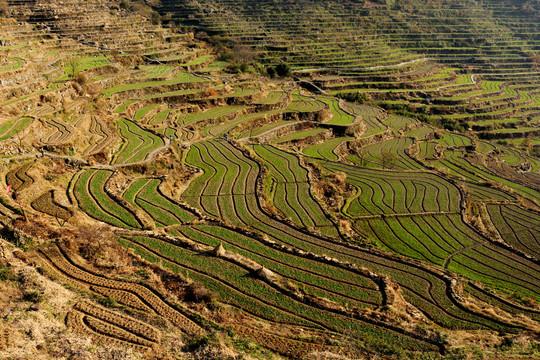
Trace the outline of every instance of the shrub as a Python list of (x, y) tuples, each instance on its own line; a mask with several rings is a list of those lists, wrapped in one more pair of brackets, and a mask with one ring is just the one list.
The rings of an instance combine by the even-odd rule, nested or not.
[(266, 71), (268, 76), (271, 78), (275, 78), (276, 74), (276, 69), (273, 67), (268, 67)]
[(117, 303), (113, 298), (109, 297), (103, 297), (105, 298), (100, 298), (98, 301), (100, 304), (108, 308), (113, 308), (117, 306)]
[(188, 301), (211, 303), (216, 300), (216, 295), (211, 291), (207, 289), (201, 284), (194, 282), (186, 286), (186, 292), (185, 299)]
[(12, 267), (1, 265), (0, 266), (0, 281), (11, 281), (16, 279), (16, 277), (11, 268)]
[(37, 303), (43, 301), (43, 297), (40, 291), (34, 290), (29, 290), (24, 293), (23, 299), (30, 302)]
[(286, 77), (290, 75), (291, 74), (291, 70), (289, 65), (285, 63), (280, 63), (282, 64), (278, 64), (275, 69), (276, 73), (279, 77)]

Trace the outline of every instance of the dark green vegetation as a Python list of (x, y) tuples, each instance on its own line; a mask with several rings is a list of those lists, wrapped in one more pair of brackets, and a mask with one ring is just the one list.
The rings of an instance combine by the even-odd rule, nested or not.
[[(489, 358), (516, 353), (508, 338), (530, 339), (539, 331), (540, 161), (538, 157), (538, 90), (537, 2), (503, 1), (394, 2), (220, 1), (163, 1), (153, 9), (139, 1), (86, 2), (84, 15), (74, 10), (82, 5), (68, 1), (58, 8), (27, 1), (9, 1), (11, 18), (0, 20), (0, 76), (11, 75), (6, 90), (0, 89), (0, 143), (7, 159), (2, 179), (18, 193), (0, 198), (1, 216), (22, 229), (44, 228), (38, 257), (59, 277), (82, 288), (110, 308), (121, 306), (158, 314), (192, 337), (186, 341), (186, 349), (202, 348), (222, 329), (240, 347), (248, 338), (285, 357), (302, 358), (314, 351), (340, 352), (351, 357), (379, 355), (397, 358), (459, 357), (459, 347)], [(68, 326), (103, 342), (120, 340), (142, 353), (162, 340), (146, 325), (117, 326), (122, 321), (78, 304), (65, 319)], [(74, 251), (99, 268), (103, 236), (108, 236), (121, 256), (135, 258), (141, 272), (112, 279), (118, 264), (108, 266), (104, 277), (75, 261)], [(190, 306), (171, 306), (167, 296), (135, 279), (149, 279), (149, 268), (158, 269), (168, 289)], [(462, 337), (492, 338), (480, 350)], [(79, 248), (62, 240), (75, 234), (85, 235)], [(520, 354), (539, 356), (533, 345)]]

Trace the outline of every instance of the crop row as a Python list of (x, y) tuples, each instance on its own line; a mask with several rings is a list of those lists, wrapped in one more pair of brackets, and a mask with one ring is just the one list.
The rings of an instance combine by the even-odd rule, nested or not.
[(341, 137), (333, 139), (324, 141), (314, 145), (311, 145), (303, 149), (303, 153), (307, 155), (315, 158), (324, 159), (335, 161), (339, 160), (336, 150), (340, 145), (344, 143), (356, 139), (351, 137)]
[(134, 123), (125, 119), (120, 119), (118, 122), (120, 133), (126, 140), (124, 144), (116, 154), (112, 162), (113, 164), (136, 163), (145, 160), (149, 155), (153, 151), (164, 145), (164, 141), (160, 137), (142, 129)]
[[(533, 264), (523, 259), (514, 260), (510, 253), (501, 249), (495, 250), (486, 247), (472, 248), (463, 253), (459, 251), (484, 240), (467, 226), (458, 215), (447, 215), (446, 213), (459, 210), (460, 192), (455, 186), (432, 174), (421, 173), (417, 174), (410, 173), (412, 188), (401, 180), (394, 182), (390, 186), (389, 181), (398, 174), (390, 173), (383, 178), (381, 174), (376, 175), (372, 170), (356, 169), (349, 166), (327, 163), (322, 165), (333, 172), (339, 170), (346, 173), (348, 181), (360, 189), (360, 194), (355, 197), (344, 210), (348, 214), (391, 214), (397, 208), (404, 212), (419, 213), (445, 213), (436, 216), (408, 217), (388, 217), (358, 220), (356, 225), (385, 248), (399, 254), (441, 265), (444, 259), (452, 253), (457, 252), (452, 261), (451, 269), (476, 280), (492, 283), (499, 281), (499, 287), (521, 292), (535, 297), (534, 280), (521, 280), (530, 278), (526, 273), (525, 268), (534, 268)], [(416, 184), (422, 178), (426, 179), (419, 183), (424, 187), (423, 191), (419, 191)], [(484, 255), (489, 259), (484, 264), (478, 261)], [(425, 208), (424, 201), (428, 204), (438, 205), (434, 208)], [(407, 199), (408, 194), (414, 194), (413, 199)], [(435, 187), (429, 192), (427, 184)], [(415, 199), (423, 201), (418, 204)]]
[[(430, 216), (398, 218), (372, 219), (356, 223), (360, 227), (386, 249), (399, 254), (440, 265), (450, 254), (454, 254), (449, 268), (472, 279), (495, 285), (501, 289), (508, 291), (515, 291), (535, 298), (539, 297), (535, 287), (539, 284), (534, 275), (530, 275), (529, 272), (537, 272), (538, 268), (534, 263), (514, 255), (505, 250), (479, 243), (482, 239), (463, 224), (458, 214), (448, 216)], [(477, 244), (482, 246), (471, 246)]]
[(419, 147), (418, 151), (415, 156), (419, 159), (426, 160), (433, 160), (435, 157), (437, 153), (436, 149), (437, 145), (435, 142), (429, 141), (420, 141), (419, 143)]
[[(218, 282), (236, 290), (245, 295), (263, 303), (263, 306), (270, 306), (292, 316), (297, 317), (324, 329), (341, 332), (347, 329), (353, 329), (368, 343), (378, 336), (382, 336), (390, 343), (408, 343), (416, 347), (423, 347), (422, 342), (416, 341), (388, 330), (378, 328), (362, 321), (357, 321), (344, 316), (307, 305), (292, 298), (286, 293), (280, 292), (257, 279), (249, 272), (220, 258), (206, 257), (202, 255), (168, 243), (148, 238), (139, 238), (130, 240), (141, 251), (146, 252), (147, 258), (154, 257), (154, 261), (164, 264), (168, 263), (174, 265), (169, 268), (184, 272), (209, 286), (213, 283)], [(239, 306), (249, 313), (254, 311), (243, 304)], [(239, 302), (233, 299), (233, 304)], [(225, 299), (225, 303), (232, 300)], [(278, 319), (269, 319), (274, 321)]]
[(400, 133), (404, 132), (410, 125), (414, 124), (414, 120), (411, 119), (403, 116), (393, 115), (392, 115), (383, 120), (383, 123), (389, 126), (393, 131), (395, 135), (400, 135)]
[(341, 164), (328, 162), (321, 165), (332, 172), (341, 171), (347, 175), (347, 181), (357, 188), (357, 194), (349, 200), (343, 210), (347, 214), (353, 217), (382, 214), (393, 214), (447, 212), (458, 211), (461, 196), (457, 187), (439, 176), (433, 174), (421, 172), (383, 172), (375, 170), (355, 167)]
[(540, 193), (536, 190), (530, 187), (524, 186), (495, 174), (484, 166), (483, 164), (472, 164), (460, 155), (461, 153), (457, 151), (445, 151), (444, 154), (446, 159), (439, 162), (435, 162), (434, 165), (440, 165), (468, 180), (476, 183), (488, 181), (489, 180), (500, 184), (505, 185), (524, 197), (531, 199), (536, 199), (540, 197)]
[(161, 339), (161, 334), (158, 330), (151, 326), (126, 315), (115, 312), (93, 303), (87, 300), (83, 300), (74, 305), (74, 309), (93, 317), (120, 327), (129, 332), (155, 343), (159, 343)]
[(493, 293), (487, 290), (483, 287), (478, 285), (473, 282), (468, 282), (464, 289), (465, 292), (474, 298), (487, 303), (503, 310), (511, 314), (517, 315), (524, 314), (532, 319), (536, 321), (540, 321), (540, 311), (519, 304), (513, 301), (504, 298), (499, 296), (494, 296)]
[(0, 73), (2, 73), (17, 70), (23, 67), (25, 63), (25, 60), (19, 57), (9, 58), (10, 63), (6, 65), (0, 66)]
[(90, 286), (91, 290), (103, 295), (106, 297), (113, 299), (119, 303), (126, 305), (130, 307), (144, 311), (148, 313), (153, 313), (154, 311), (144, 302), (136, 295), (128, 291), (112, 288), (95, 285)]
[(165, 123), (169, 116), (174, 110), (175, 109), (166, 109), (164, 110), (159, 112), (148, 121), (148, 123), (153, 125)]
[[(274, 147), (262, 145), (254, 145), (253, 149), (258, 156), (266, 162), (269, 170), (265, 178), (265, 183), (267, 187), (273, 186), (273, 205), (289, 217), (298, 225), (308, 227), (318, 227), (331, 226), (332, 224), (325, 215), (324, 211), (311, 193), (308, 172), (300, 163), (298, 157), (278, 149)], [(337, 231), (332, 235), (337, 236)]]
[(230, 249), (234, 252), (253, 260), (282, 277), (287, 278), (304, 285), (308, 288), (318, 289), (317, 292), (325, 293), (325, 297), (331, 298), (336, 295), (335, 300), (340, 302), (339, 297), (350, 299), (350, 305), (355, 305), (361, 303), (361, 307), (381, 304), (381, 295), (377, 285), (365, 278), (336, 267), (325, 268), (329, 265), (323, 265), (316, 261), (284, 253), (275, 249), (271, 248), (257, 240), (221, 227), (202, 225), (183, 229), (180, 233), (192, 240), (212, 246), (227, 245), (226, 249)]
[(134, 122), (138, 122), (142, 120), (146, 115), (154, 109), (160, 105), (158, 104), (150, 104), (148, 105), (143, 107), (137, 110), (134, 115), (133, 120)]
[(504, 200), (512, 201), (516, 201), (516, 197), (511, 195), (508, 193), (496, 188), (474, 183), (470, 182), (463, 182), (462, 184), (466, 192), (471, 195), (473, 200), (489, 200), (506, 201)]
[(72, 126), (62, 121), (57, 120), (53, 119), (48, 119), (44, 121), (47, 126), (52, 128), (52, 130), (41, 138), (41, 141), (44, 143), (56, 144), (60, 143), (64, 143), (70, 140), (70, 139), (74, 134), (74, 130)]
[(233, 195), (255, 194), (255, 176), (257, 175), (258, 165), (251, 163), (238, 161), (232, 162), (231, 158), (235, 153), (228, 151), (227, 156), (219, 155), (223, 148), (217, 140), (212, 142), (200, 143), (192, 146), (192, 150), (188, 154), (187, 161), (201, 167), (204, 173), (192, 182), (183, 194), (183, 198), (188, 202), (195, 205), (198, 203), (201, 209), (214, 216), (218, 217), (230, 212), (231, 208), (227, 207), (221, 208), (219, 202), (222, 198), (229, 197)]
[(264, 119), (283, 113), (284, 109), (276, 109), (274, 110), (245, 114), (238, 116), (232, 120), (206, 127), (202, 129), (203, 134), (205, 135), (217, 137), (223, 136), (235, 128), (241, 125), (256, 121), (260, 119)]
[(32, 118), (22, 117), (24, 118), (17, 118), (7, 121), (0, 125), (0, 141), (8, 139), (12, 137), (21, 131), (33, 122)]
[(341, 105), (339, 100), (335, 98), (325, 97), (318, 97), (317, 99), (323, 101), (328, 105), (331, 112), (333, 116), (331, 120), (327, 123), (338, 125), (347, 125), (352, 124), (355, 120), (355, 116), (354, 116), (342, 109)]
[(257, 104), (268, 105), (279, 104), (285, 101), (287, 97), (287, 93), (282, 91), (271, 91), (265, 98), (258, 101), (257, 100)]
[(536, 258), (540, 258), (540, 216), (535, 212), (522, 209), (515, 205), (492, 205), (488, 204), (486, 207), (492, 223), (496, 228), (502, 238), (508, 243), (514, 247)]
[(145, 71), (148, 78), (156, 79), (163, 78), (167, 77), (175, 68), (174, 66), (164, 65), (143, 65), (139, 67)]
[(159, 80), (136, 82), (129, 84), (125, 84), (116, 86), (108, 89), (103, 92), (103, 95), (108, 98), (114, 94), (135, 90), (152, 88), (162, 86), (166, 86), (190, 83), (202, 82), (207, 81), (207, 79), (190, 74), (181, 72), (175, 78), (168, 80)]
[(87, 155), (91, 155), (99, 152), (105, 149), (113, 143), (114, 139), (114, 132), (106, 124), (102, 122), (96, 117), (92, 117), (89, 130), (90, 134), (96, 134), (99, 140), (94, 144), (90, 145), (85, 149), (84, 154)]
[(472, 145), (472, 139), (464, 135), (449, 133), (444, 133), (441, 139), (437, 140), (436, 142), (443, 146), (447, 147), (452, 146), (467, 146)]
[[(438, 323), (452, 327), (471, 328), (507, 328), (506, 324), (500, 324), (491, 319), (472, 313), (460, 305), (452, 296), (448, 295), (448, 283), (436, 273), (420, 266), (402, 259), (398, 260), (370, 250), (356, 248), (328, 239), (321, 238), (293, 227), (286, 223), (270, 217), (261, 208), (256, 194), (247, 193), (235, 197), (233, 211), (229, 211), (231, 217), (236, 217), (235, 221), (230, 223), (246, 224), (252, 230), (266, 235), (274, 242), (302, 250), (327, 255), (348, 263), (364, 266), (378, 273), (387, 274), (397, 281), (404, 291), (404, 296), (426, 314), (429, 318)], [(224, 150), (227, 146), (235, 156), (228, 159), (237, 163), (246, 162), (259, 172), (261, 171), (258, 165), (228, 144), (220, 142), (214, 144)], [(199, 159), (211, 163), (210, 155), (196, 152)], [(186, 191), (190, 190), (193, 182)], [(256, 182), (256, 178), (249, 182)], [(203, 190), (199, 185), (199, 192)], [(425, 288), (419, 284), (426, 284)], [(394, 174), (399, 177), (403, 174)], [(200, 195), (205, 195), (204, 190)]]
[(452, 215), (443, 217), (437, 216), (388, 217), (381, 219), (377, 218), (373, 219), (360, 220), (355, 223), (357, 227), (361, 229), (364, 234), (368, 235), (370, 239), (374, 239), (378, 245), (390, 251), (416, 259), (430, 262), (438, 265), (442, 265), (445, 259), (452, 253), (458, 250), (476, 243), (474, 239), (462, 237), (456, 238), (452, 236), (451, 230), (447, 227), (450, 222), (458, 220), (459, 215)]
[(73, 191), (79, 207), (90, 216), (98, 220), (120, 227), (137, 228), (141, 227), (140, 221), (127, 209), (118, 203), (110, 195), (105, 192), (105, 185), (112, 173), (111, 171), (105, 170), (86, 170), (81, 172), (75, 182)]
[(357, 151), (357, 153), (349, 157), (350, 160), (362, 166), (386, 169), (403, 170), (417, 170), (422, 168), (422, 166), (412, 159), (405, 151), (413, 144), (413, 140), (410, 138), (396, 138), (369, 145)]
[[(138, 255), (148, 261), (159, 264), (176, 273), (184, 274), (194, 281), (201, 283), (208, 289), (219, 295), (219, 301), (241, 309), (252, 316), (285, 324), (321, 328), (321, 326), (313, 322), (275, 306), (262, 296), (272, 290), (251, 278), (248, 272), (238, 269), (231, 275), (227, 277), (233, 281), (228, 281), (226, 276), (234, 267), (228, 263), (214, 258), (204, 259), (203, 255), (189, 251), (156, 239), (136, 237), (129, 238), (125, 237), (119, 240), (121, 245), (131, 249)], [(225, 266), (223, 274), (216, 266), (216, 259), (220, 265)], [(249, 286), (241, 286), (244, 282)], [(219, 271), (219, 275), (214, 276)], [(243, 271), (243, 275), (238, 274)]]
[(535, 262), (524, 258), (496, 245), (486, 244), (485, 245), (464, 250), (464, 251), (453, 256), (452, 261), (449, 265), (448, 269), (462, 274), (470, 278), (492, 286), (504, 293), (516, 293), (536, 300), (537, 302), (540, 298), (539, 276), (540, 268)]
[(411, 130), (404, 133), (405, 136), (408, 137), (415, 138), (420, 140), (424, 140), (428, 138), (428, 136), (432, 133), (434, 129), (430, 126), (429, 126), (421, 125), (423, 126), (418, 126), (415, 128)]
[(233, 327), (236, 334), (255, 340), (259, 343), (264, 345), (267, 348), (293, 359), (301, 359), (308, 354), (317, 351), (319, 352), (331, 350), (332, 347), (325, 346), (322, 344), (317, 344), (303, 341), (295, 340), (282, 336), (250, 327), (239, 325), (234, 325)]
[(241, 111), (247, 108), (247, 106), (237, 105), (230, 105), (232, 106), (214, 107), (202, 112), (195, 112), (183, 114), (177, 118), (177, 123), (180, 125), (187, 125), (192, 124), (196, 122), (208, 120), (213, 119), (220, 119)]
[[(50, 248), (41, 252), (48, 264), (64, 275), (90, 287), (95, 286), (128, 292), (139, 298), (140, 301), (157, 313), (170, 321), (188, 334), (200, 334), (204, 331), (198, 325), (175, 309), (165, 301), (152, 290), (142, 285), (109, 279), (89, 272), (80, 265), (76, 264), (67, 257), (64, 251), (58, 246), (51, 246)], [(132, 300), (128, 297), (122, 296), (118, 298), (112, 297), (116, 301), (120, 302), (125, 299), (130, 303), (124, 304), (129, 306)], [(117, 292), (109, 292), (109, 295), (115, 296)]]
[(130, 347), (140, 352), (146, 352), (148, 349), (148, 344), (140, 344), (140, 341), (133, 341), (137, 340), (145, 341), (136, 337), (128, 332), (116, 327), (88, 316), (77, 311), (70, 311), (66, 316), (65, 322), (67, 326), (80, 333), (89, 336), (99, 343), (104, 343), (124, 347)]
[(310, 127), (306, 129), (302, 129), (271, 140), (272, 143), (283, 144), (289, 142), (293, 142), (299, 140), (323, 135), (325, 133), (331, 132), (327, 129), (316, 127)]
[(325, 103), (314, 98), (309, 97), (301, 95), (294, 95), (291, 104), (287, 108), (288, 111), (299, 112), (314, 112), (319, 111), (325, 108)]
[(47, 214), (60, 219), (67, 220), (72, 216), (72, 212), (67, 208), (61, 205), (54, 200), (54, 189), (46, 192), (34, 200), (31, 204), (32, 208), (36, 210)]
[(359, 136), (363, 138), (368, 137), (385, 132), (387, 130), (387, 126), (381, 122), (378, 118), (382, 113), (381, 109), (372, 106), (362, 105), (354, 103), (346, 103), (346, 109), (356, 116), (361, 116), (363, 123), (365, 127), (365, 131)]
[(6, 183), (12, 186), (12, 191), (21, 191), (33, 184), (34, 179), (27, 174), (27, 172), (33, 164), (33, 162), (30, 162), (10, 171), (6, 175)]
[(132, 205), (140, 207), (144, 211), (160, 226), (167, 226), (186, 223), (192, 221), (196, 218), (193, 214), (182, 208), (171, 200), (163, 195), (159, 190), (159, 184), (162, 182), (158, 179), (148, 179), (146, 178), (137, 180), (125, 191), (123, 196), (126, 201)]

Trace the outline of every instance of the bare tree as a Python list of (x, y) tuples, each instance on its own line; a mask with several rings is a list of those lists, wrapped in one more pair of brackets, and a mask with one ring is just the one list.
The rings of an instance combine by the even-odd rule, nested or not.
[(80, 62), (79, 61), (75, 59), (70, 61), (65, 64), (65, 72), (69, 75), (71, 79), (75, 78), (76, 75), (80, 72), (81, 68), (82, 67)]
[(361, 166), (366, 166), (367, 161), (366, 156), (366, 155), (363, 148), (360, 148), (356, 150), (356, 154), (355, 154), (358, 159), (358, 164)]

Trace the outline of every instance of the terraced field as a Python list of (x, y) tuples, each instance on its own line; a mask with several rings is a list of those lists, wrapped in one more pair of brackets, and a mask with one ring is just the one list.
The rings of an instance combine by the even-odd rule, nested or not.
[[(204, 329), (181, 313), (173, 306), (169, 304), (158, 295), (155, 290), (134, 283), (112, 280), (92, 273), (78, 265), (69, 258), (61, 247), (54, 246), (40, 253), (44, 264), (50, 271), (78, 285), (113, 298), (120, 303), (142, 310), (155, 312), (178, 326), (187, 333), (196, 334), (202, 334)], [(139, 340), (117, 327), (105, 324), (101, 321), (92, 319), (94, 317), (107, 319), (109, 323), (117, 324), (127, 320), (112, 316), (99, 308), (93, 308), (84, 303), (75, 307), (77, 311), (72, 313), (66, 321), (82, 331), (88, 331), (92, 333), (103, 334), (111, 338), (126, 337), (121, 343), (127, 342), (137, 344), (134, 346), (151, 346), (151, 342), (158, 342), (159, 336), (147, 326), (137, 324), (134, 319), (126, 319), (133, 324), (123, 325), (133, 332), (134, 328), (139, 327), (147, 339)], [(85, 320), (83, 313), (87, 313), (92, 318)]]
[[(325, 8), (308, 2), (256, 4), (249, 0), (239, 2), (206, 0), (198, 5), (213, 9), (209, 14), (201, 14), (196, 5), (163, 1), (159, 11), (173, 13), (176, 19), (196, 26), (252, 48), (264, 63), (275, 64), (284, 58), (298, 76), (302, 76), (330, 94), (352, 99), (358, 95), (376, 98), (383, 106), (410, 114), (427, 113), (429, 122), (458, 121), (476, 130), (477, 123), (484, 120), (511, 119), (518, 109), (538, 114), (538, 92), (530, 89), (537, 89), (538, 74), (535, 70), (537, 51), (534, 40), (528, 35), (538, 31), (534, 7), (510, 1), (501, 2), (485, 1), (478, 7), (469, 2), (450, 1), (444, 4), (429, 4), (410, 2), (399, 4), (349, 2), (345, 3), (329, 2)], [(521, 117), (516, 133), (525, 137), (528, 121)], [(494, 127), (487, 126), (481, 136), (501, 136)], [(480, 37), (474, 29), (482, 29)], [(318, 25), (324, 23), (324, 31)]]
[(149, 179), (145, 178), (134, 181), (132, 185), (126, 190), (123, 197), (128, 203), (141, 209), (149, 215), (156, 223), (156, 225), (161, 227), (187, 223), (197, 218), (193, 213), (180, 206), (176, 203), (162, 194), (159, 189), (160, 179)]
[[(314, 358), (326, 352), (352, 359), (456, 359), (469, 354), (485, 359), (539, 357), (536, 335), (540, 328), (540, 234), (539, 115), (537, 13), (518, 1), (397, 2), (260, 2), (244, 1), (152, 2), (43, 2), (12, 0), (0, 22), (0, 139), (2, 186), (12, 189), (0, 198), (0, 283), (14, 306), (0, 307), (11, 337), (0, 330), (0, 358), (19, 358), (23, 339), (30, 359), (66, 343), (66, 326), (85, 341), (86, 352), (115, 350), (119, 357), (157, 358), (169, 351), (182, 358), (210, 354), (217, 358)], [(10, 268), (34, 267), (71, 300), (52, 299), (41, 283), (19, 288), (26, 275), (10, 277)], [(48, 346), (38, 346), (26, 320), (60, 319)], [(16, 309), (31, 309), (37, 315), (21, 321)], [(9, 297), (14, 285), (20, 295)]]
[(30, 162), (18, 168), (14, 169), (10, 171), (6, 174), (6, 183), (11, 186), (12, 191), (21, 191), (30, 186), (35, 181), (32, 177), (27, 174), (27, 172), (34, 163)]
[(102, 170), (88, 170), (79, 174), (74, 184), (73, 191), (79, 207), (92, 217), (100, 221), (121, 227), (136, 228), (140, 227), (140, 222), (132, 212), (120, 204), (105, 191), (105, 184), (112, 174), (112, 171)]
[[(209, 185), (211, 177), (227, 178), (227, 171), (217, 169), (207, 170), (204, 166), (206, 176), (199, 177), (186, 191), (184, 196), (187, 201), (207, 212), (212, 216), (220, 216), (234, 224), (242, 225), (267, 234), (273, 241), (306, 250), (305, 246), (309, 244), (309, 251), (320, 251), (340, 259), (354, 263), (360, 262), (365, 266), (370, 266), (376, 271), (388, 274), (393, 274), (393, 279), (399, 279), (401, 285), (406, 291), (409, 301), (418, 306), (422, 305), (423, 311), (427, 311), (428, 316), (440, 324), (473, 327), (477, 326), (498, 327), (485, 319), (472, 321), (466, 325), (472, 314), (452, 314), (442, 304), (453, 299), (445, 299), (444, 290), (438, 295), (432, 292), (433, 297), (426, 297), (406, 285), (411, 281), (419, 281), (418, 277), (427, 276), (425, 281), (433, 286), (447, 286), (442, 284), (436, 285), (440, 280), (434, 280), (438, 277), (432, 273), (424, 274), (422, 268), (410, 269), (412, 275), (404, 275), (402, 268), (403, 263), (396, 267), (390, 265), (393, 261), (377, 259), (377, 255), (364, 251), (352, 249), (331, 241), (321, 239), (287, 226), (283, 223), (268, 217), (263, 211), (254, 196), (250, 195), (249, 191), (245, 194), (231, 194), (230, 190), (234, 183), (229, 185), (225, 182), (218, 188)], [(254, 189), (256, 176), (254, 169), (259, 169), (257, 165), (233, 149), (227, 143), (221, 142), (213, 145), (220, 145), (221, 152), (235, 152), (236, 164), (249, 163), (251, 168), (243, 178), (252, 180), (253, 186), (246, 185), (245, 189)], [(198, 148), (191, 159), (199, 164), (204, 164), (206, 157), (210, 158), (211, 154)], [(234, 213), (221, 211), (220, 208), (234, 209)], [(450, 212), (451, 203), (446, 204), (445, 209)], [(230, 179), (241, 179), (237, 174)]]
[(134, 123), (124, 119), (120, 119), (118, 123), (120, 135), (125, 139), (125, 142), (113, 159), (111, 163), (116, 164), (135, 163), (143, 161), (154, 151), (165, 145), (164, 141), (158, 136), (141, 128)]
[(4, 122), (0, 126), (0, 141), (12, 138), (15, 135), (20, 132), (26, 127), (33, 122), (31, 118), (15, 118), (17, 119), (8, 120)]
[(515, 205), (488, 205), (486, 206), (491, 221), (501, 236), (511, 245), (527, 254), (539, 259), (539, 245), (538, 241), (539, 237), (539, 213), (525, 210)]

